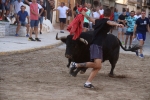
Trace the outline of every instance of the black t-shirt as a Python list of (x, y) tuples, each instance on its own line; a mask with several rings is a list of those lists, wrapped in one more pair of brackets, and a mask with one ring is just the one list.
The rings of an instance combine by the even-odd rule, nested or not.
[(94, 34), (94, 35), (93, 39), (92, 44), (96, 44), (97, 45), (102, 46), (103, 42), (107, 35), (107, 34), (110, 30), (111, 26), (107, 24), (107, 21), (110, 19), (103, 18), (101, 19), (99, 19), (95, 20)]
[[(126, 20), (124, 19), (129, 16), (126, 15), (120, 15), (119, 18), (121, 20)], [(119, 22), (119, 24), (121, 24), (126, 25), (122, 22)]]
[(141, 17), (137, 19), (136, 22), (137, 27), (136, 30), (138, 33), (146, 34), (147, 30), (147, 25), (149, 25), (149, 19), (148, 18), (142, 19)]
[[(42, 6), (44, 10), (42, 14), (41, 15), (42, 17), (46, 15), (43, 14), (45, 14), (44, 12), (46, 9), (46, 7), (41, 5)], [(40, 13), (42, 9), (40, 9), (39, 12)]]

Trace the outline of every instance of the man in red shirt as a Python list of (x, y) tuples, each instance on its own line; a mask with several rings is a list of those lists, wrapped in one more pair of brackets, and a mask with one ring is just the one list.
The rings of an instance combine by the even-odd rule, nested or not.
[[(38, 12), (38, 5), (36, 0), (32, 0), (32, 3), (30, 5), (30, 24), (31, 28), (30, 31), (30, 35), (29, 40), (31, 41), (41, 41), (38, 37), (38, 28), (39, 18), (40, 16)], [(33, 27), (35, 30), (35, 40), (32, 38)]]

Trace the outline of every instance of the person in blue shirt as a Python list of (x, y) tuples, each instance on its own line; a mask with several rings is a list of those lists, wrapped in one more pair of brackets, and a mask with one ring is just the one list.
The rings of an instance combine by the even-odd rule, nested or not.
[(119, 15), (118, 11), (119, 10), (115, 8), (114, 15), (114, 21), (117, 22), (118, 22)]
[(141, 15), (141, 17), (137, 19), (134, 29), (134, 33), (133, 38), (135, 38), (136, 36), (135, 35), (137, 34), (137, 38), (139, 41), (139, 45), (141, 46), (140, 50), (140, 56), (138, 51), (136, 51), (136, 55), (140, 57), (140, 58), (144, 58), (143, 51), (142, 52), (143, 48), (143, 47), (146, 37), (146, 33), (147, 31), (150, 32), (149, 24), (149, 20), (146, 16), (145, 18), (146, 14), (146, 11), (144, 10), (142, 10)]
[(126, 11), (126, 15), (129, 16), (130, 16), (129, 8), (127, 8)]
[[(29, 37), (28, 32), (29, 34), (29, 16), (27, 11), (25, 11), (25, 6), (22, 5), (21, 7), (21, 11), (19, 11), (17, 15), (17, 19), (18, 25), (17, 24), (16, 32), (15, 36), (18, 36), (18, 32), (21, 26), (22, 24), (22, 26), (26, 26), (27, 28), (27, 33), (26, 37)], [(28, 19), (28, 23), (26, 23), (26, 17)]]
[(131, 48), (132, 38), (135, 24), (136, 20), (135, 16), (134, 18), (135, 13), (136, 12), (132, 11), (130, 12), (130, 16), (126, 17), (126, 20), (125, 18), (127, 25), (127, 29), (125, 35), (126, 33), (125, 45), (125, 49), (128, 41), (129, 36), (130, 37), (129, 48), (128, 46), (129, 50)]

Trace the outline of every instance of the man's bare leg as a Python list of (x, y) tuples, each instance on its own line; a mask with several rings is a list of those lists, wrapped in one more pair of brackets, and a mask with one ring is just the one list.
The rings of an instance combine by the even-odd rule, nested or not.
[(128, 42), (129, 35), (126, 35), (125, 44), (125, 48), (127, 46), (127, 42)]

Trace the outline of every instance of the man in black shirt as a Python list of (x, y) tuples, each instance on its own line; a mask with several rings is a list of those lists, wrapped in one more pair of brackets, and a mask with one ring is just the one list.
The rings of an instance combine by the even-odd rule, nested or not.
[(91, 57), (90, 57), (94, 62), (78, 63), (72, 62), (70, 65), (71, 70), (75, 70), (76, 68), (81, 67), (93, 68), (92, 72), (91, 72), (89, 77), (85, 84), (84, 83), (84, 87), (89, 88), (94, 88), (94, 87), (91, 83), (91, 82), (97, 74), (99, 70), (100, 70), (102, 65), (101, 65), (103, 57), (102, 54), (103, 50), (102, 52), (102, 43), (105, 38), (106, 38), (107, 34), (110, 30), (111, 26), (114, 26), (125, 27), (121, 24), (119, 24), (113, 21), (111, 21), (109, 20), (111, 13), (111, 11), (108, 7), (105, 11), (104, 9), (104, 18), (100, 19), (96, 19), (96, 20), (86, 15), (85, 11), (82, 11), (82, 14), (90, 21), (95, 24), (94, 31), (94, 35), (93, 40), (90, 47), (90, 52)]
[(122, 44), (124, 44), (124, 33), (126, 33), (126, 26), (125, 28), (126, 24), (125, 18), (129, 16), (126, 15), (126, 11), (125, 11), (119, 16), (118, 20), (119, 24), (123, 24), (125, 26), (122, 28), (118, 28), (118, 37), (120, 40), (120, 34), (122, 37)]

